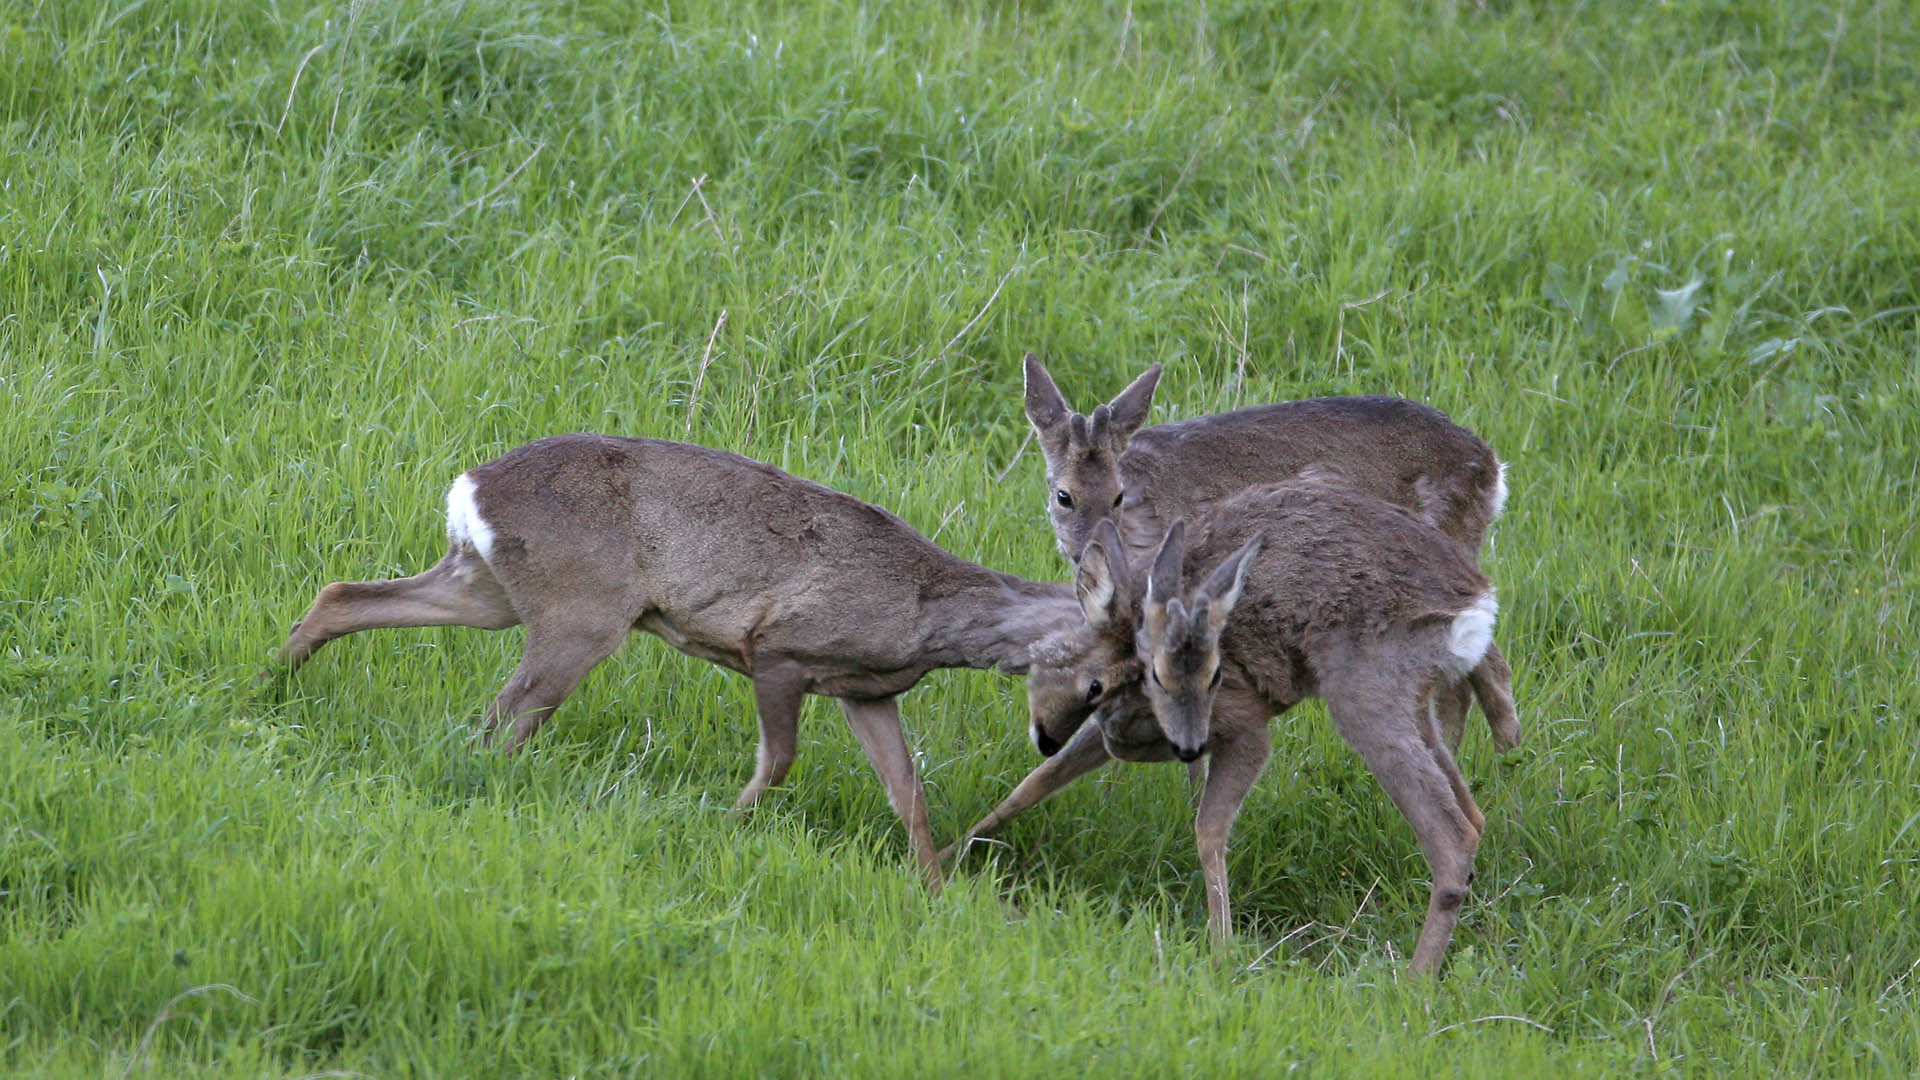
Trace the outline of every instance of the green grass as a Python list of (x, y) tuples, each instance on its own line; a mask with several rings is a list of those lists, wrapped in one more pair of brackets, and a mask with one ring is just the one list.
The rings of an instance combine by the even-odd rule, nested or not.
[[(1902, 1075), (1920, 1068), (1920, 697), (1915, 682), (1920, 535), (1920, 30), (1897, 3), (1511, 4), (709, 4), (4, 0), (0, 36), (0, 1073), (43, 1076), (1082, 1075)], [(1512, 465), (1513, 497), (1488, 556), (1529, 742), (1506, 761), (1475, 731), (1463, 756), (1490, 825), (1446, 978), (1426, 987), (1402, 972), (1426, 899), (1412, 835), (1314, 705), (1276, 726), (1277, 756), (1235, 832), (1238, 943), (1212, 958), (1180, 770), (1115, 767), (1019, 821), (938, 898), (920, 890), (881, 789), (830, 705), (810, 703), (792, 780), (749, 822), (723, 813), (752, 766), (747, 684), (642, 638), (590, 678), (526, 754), (506, 761), (469, 743), (468, 725), (514, 661), (518, 632), (388, 631), (336, 644), (276, 694), (250, 681), (320, 584), (417, 571), (440, 554), (442, 495), (453, 474), (535, 436), (580, 429), (681, 437), (748, 453), (889, 506), (960, 554), (1030, 577), (1060, 577), (1018, 400), (1018, 356), (1031, 348), (1083, 405), (1164, 360), (1157, 419), (1318, 393), (1397, 392), (1432, 402), (1484, 435)], [(1017, 680), (965, 671), (931, 677), (904, 705), (942, 840), (977, 818), (1032, 764)]]

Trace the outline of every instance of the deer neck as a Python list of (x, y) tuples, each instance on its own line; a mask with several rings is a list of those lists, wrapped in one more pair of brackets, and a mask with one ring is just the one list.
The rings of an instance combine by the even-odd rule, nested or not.
[(930, 600), (929, 651), (943, 660), (942, 666), (1000, 669), (1012, 674), (1025, 674), (1031, 662), (1030, 650), (1041, 638), (1076, 626), (1084, 617), (1069, 585), (1035, 582), (981, 568), (952, 593)]

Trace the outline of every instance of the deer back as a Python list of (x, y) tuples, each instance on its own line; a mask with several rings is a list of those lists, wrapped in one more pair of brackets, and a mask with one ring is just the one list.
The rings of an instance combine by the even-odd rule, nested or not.
[(1136, 434), (1116, 463), (1127, 492), (1120, 507), (1122, 533), (1137, 556), (1158, 542), (1174, 519), (1199, 520), (1225, 497), (1249, 487), (1283, 480), (1307, 470), (1414, 513), (1476, 554), (1500, 504), (1501, 467), (1486, 443), (1430, 406), (1401, 397), (1355, 396), (1312, 399), (1253, 407), (1146, 428)]
[(1310, 468), (1338, 478), (1362, 491), (1415, 512), (1476, 554), (1505, 497), (1502, 467), (1486, 443), (1429, 405), (1391, 396), (1328, 397), (1257, 406), (1144, 428), (1161, 369), (1156, 363), (1109, 402), (1082, 416), (1071, 408), (1036, 355), (1027, 354), (1025, 408), (1045, 460), (1049, 517), (1062, 553), (1076, 561), (1100, 521), (1112, 518), (1135, 560), (1148, 559), (1174, 519), (1198, 520), (1221, 498), (1247, 487), (1284, 480)]
[(1480, 660), (1447, 652), (1448, 631), (1455, 618), (1490, 602), (1490, 587), (1466, 549), (1411, 512), (1343, 484), (1301, 479), (1248, 489), (1223, 499), (1192, 533), (1180, 568), (1183, 591), (1203, 590), (1209, 576), (1251, 542), (1262, 542), (1257, 558), (1250, 560), (1238, 600), (1219, 632), (1220, 656), (1271, 701), (1283, 707), (1317, 691), (1318, 671), (1336, 656), (1388, 642), (1405, 643), (1410, 664), (1431, 666), (1456, 679)]
[(689, 653), (748, 672), (755, 654), (771, 651), (851, 673), (896, 672), (916, 678), (944, 658), (926, 655), (942, 599), (971, 591), (992, 592), (1015, 580), (947, 553), (887, 510), (735, 453), (664, 440), (573, 434), (531, 442), (465, 474), (487, 549), (480, 552), (511, 598), (536, 597), (540, 608), (564, 613), (571, 604), (604, 603), (615, 597), (632, 610), (635, 623)]

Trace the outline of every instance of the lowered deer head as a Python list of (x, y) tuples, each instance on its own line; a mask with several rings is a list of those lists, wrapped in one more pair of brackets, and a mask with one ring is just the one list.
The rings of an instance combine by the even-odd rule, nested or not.
[(1094, 529), (1075, 570), (1074, 589), (1085, 622), (1055, 632), (1035, 645), (1028, 680), (1031, 741), (1044, 755), (1053, 755), (1111, 694), (1138, 684), (1143, 671), (1132, 644), (1137, 617), (1137, 585), (1113, 522), (1104, 518)]
[(1258, 536), (1243, 545), (1213, 570), (1189, 597), (1182, 598), (1181, 583), (1185, 554), (1185, 521), (1176, 521), (1162, 543), (1148, 578), (1145, 605), (1135, 644), (1145, 670), (1143, 690), (1164, 735), (1181, 761), (1194, 761), (1207, 750), (1211, 711), (1225, 672), (1220, 653), (1220, 637), (1242, 593), (1248, 564), (1259, 553), (1263, 540)]

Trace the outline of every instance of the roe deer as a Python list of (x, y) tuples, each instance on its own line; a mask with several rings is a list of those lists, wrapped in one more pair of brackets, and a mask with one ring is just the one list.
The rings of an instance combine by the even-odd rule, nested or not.
[(913, 851), (932, 884), (940, 878), (923, 792), (903, 738), (895, 698), (933, 669), (963, 667), (1025, 671), (1032, 642), (1080, 623), (1083, 615), (1067, 588), (1008, 576), (951, 555), (882, 508), (733, 453), (654, 439), (572, 434), (527, 444), (457, 477), (448, 496), (448, 552), (434, 567), (414, 577), (328, 585), (292, 631), (279, 657), (290, 671), (334, 638), (370, 628), (451, 625), (493, 629), (528, 627), (522, 660), (483, 718), (486, 735), (510, 723), (510, 750), (524, 742), (590, 671), (639, 628), (681, 651), (751, 677), (760, 731), (756, 769), (736, 804), (745, 809), (784, 779), (795, 757), (799, 710), (806, 693), (835, 697), (903, 822)]
[[(1392, 396), (1328, 397), (1256, 406), (1143, 428), (1162, 369), (1155, 363), (1114, 398), (1088, 415), (1075, 414), (1036, 354), (1025, 356), (1025, 410), (1045, 460), (1049, 514), (1060, 552), (1077, 561), (1097, 523), (1113, 520), (1130, 559), (1140, 563), (1151, 556), (1171, 520), (1196, 520), (1221, 498), (1255, 485), (1282, 481), (1308, 468), (1412, 512), (1459, 543), (1476, 567), (1484, 538), (1507, 498), (1503, 466), (1486, 443), (1430, 405)], [(1510, 694), (1511, 670), (1495, 645), (1462, 683), (1456, 679), (1437, 698), (1441, 727), (1450, 748), (1458, 751), (1470, 697), (1478, 697), (1498, 750), (1514, 749), (1523, 737)]]
[[(1068, 706), (1034, 714), (1036, 740), (1055, 753), (966, 836), (985, 835), (1108, 759), (1208, 761), (1194, 828), (1207, 890), (1209, 934), (1217, 943), (1232, 933), (1225, 851), (1232, 822), (1271, 753), (1268, 721), (1308, 696), (1320, 696), (1342, 738), (1357, 751), (1411, 825), (1433, 872), (1433, 896), (1410, 966), (1421, 973), (1437, 971), (1457, 920), (1485, 822), (1437, 725), (1434, 694), (1480, 662), (1490, 643), (1497, 608), (1492, 590), (1458, 544), (1400, 509), (1341, 485), (1305, 478), (1240, 492), (1218, 503), (1187, 546), (1184, 521), (1175, 521), (1154, 557), (1143, 598), (1114, 526), (1102, 522), (1084, 553), (1076, 582), (1088, 622), (1035, 645), (1032, 675), (1083, 688), (1105, 680), (1095, 724), (1083, 724), (1084, 710)], [(1035, 693), (1036, 707), (1068, 698)]]

